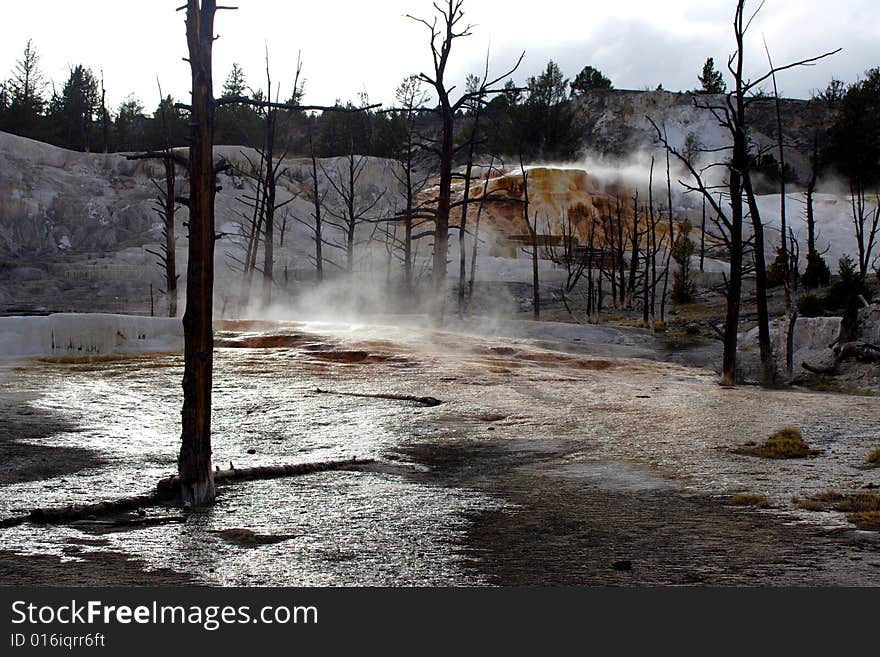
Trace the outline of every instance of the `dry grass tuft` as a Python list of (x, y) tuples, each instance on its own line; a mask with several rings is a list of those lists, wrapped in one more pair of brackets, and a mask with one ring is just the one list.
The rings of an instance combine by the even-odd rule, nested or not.
[(862, 492), (845, 494), (830, 490), (797, 501), (799, 508), (811, 511), (839, 511), (847, 514), (847, 520), (855, 525), (860, 529), (867, 530), (880, 531), (880, 494)]
[(737, 506), (751, 506), (763, 509), (771, 508), (769, 501), (765, 496), (761, 495), (744, 493), (740, 493), (733, 496), (731, 503)]
[(735, 452), (739, 453), (774, 459), (780, 459), (801, 458), (818, 454), (818, 450), (811, 449), (803, 439), (800, 430), (795, 427), (785, 427), (774, 432), (762, 445), (756, 446), (752, 443), (748, 443)]
[(872, 512), (866, 512), (852, 513), (847, 515), (847, 519), (859, 529), (869, 531), (880, 531), (880, 512), (874, 511)]

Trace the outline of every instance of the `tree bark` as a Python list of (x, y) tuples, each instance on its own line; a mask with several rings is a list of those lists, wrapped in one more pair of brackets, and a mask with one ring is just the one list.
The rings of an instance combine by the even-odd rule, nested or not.
[(807, 247), (807, 259), (808, 265), (816, 257), (815, 226), (815, 220), (813, 200), (818, 177), (819, 162), (818, 147), (818, 140), (814, 135), (814, 139), (810, 163), (811, 165), (811, 172), (807, 187), (806, 198)]
[(721, 385), (730, 385), (736, 384), (736, 372), (739, 319), (742, 289), (742, 274), (743, 246), (742, 231), (744, 214), (742, 198), (743, 190), (743, 174), (748, 168), (748, 148), (745, 124), (745, 99), (743, 65), (744, 61), (744, 37), (745, 25), (743, 17), (743, 0), (739, 0), (734, 25), (737, 48), (735, 55), (734, 76), (736, 87), (728, 101), (732, 116), (733, 148), (728, 185), (730, 196), (731, 211), (729, 248), (730, 268), (730, 277), (727, 288), (727, 307), (723, 345), (722, 370)]
[(176, 259), (175, 219), (176, 203), (176, 178), (174, 161), (169, 157), (164, 160), (166, 176), (165, 211), (165, 232), (166, 246), (164, 255), (166, 274), (166, 282), (168, 301), (168, 317), (176, 317), (178, 312), (178, 299)]
[(311, 132), (309, 138), (312, 174), (313, 196), (315, 227), (314, 225), (316, 256), (315, 254), (316, 277), (319, 284), (323, 281), (323, 256), (322, 249), (323, 245), (322, 228), (321, 202), (317, 169), (317, 158), (312, 139)]
[(214, 37), (213, 23), (216, 10), (216, 0), (187, 0), (186, 28), (192, 79), (192, 122), (190, 156), (190, 189), (189, 256), (187, 271), (187, 307), (183, 318), (184, 334), (184, 362), (181, 448), (178, 463), (181, 500), (183, 504), (198, 507), (212, 504), (216, 496), (211, 459), (211, 421), (213, 342), (212, 319), (213, 312), (214, 208), (215, 182), (213, 158), (214, 116), (215, 109), (212, 84), (212, 48)]
[(272, 289), (274, 281), (274, 218), (276, 195), (276, 182), (275, 177), (276, 169), (274, 157), (275, 122), (275, 110), (268, 109), (266, 119), (265, 159), (267, 163), (265, 177), (265, 218), (264, 227), (265, 233), (263, 277), (263, 306), (268, 308), (272, 300)]
[[(786, 192), (784, 138), (781, 108), (775, 72), (771, 75), (773, 85), (777, 128), (779, 163), (780, 189), (780, 228), (784, 289), (786, 314), (791, 315), (792, 309), (792, 279), (789, 269), (788, 240), (786, 205)], [(774, 67), (767, 48), (771, 70)]]
[(451, 198), (452, 167), (454, 151), (454, 118), (448, 97), (445, 93), (441, 96), (442, 118), (442, 130), (440, 152), (440, 177), (435, 224), (432, 276), (434, 297), (432, 301), (434, 318), (439, 320), (443, 318), (446, 292), (448, 245), (448, 235)]
[(759, 347), (762, 370), (761, 385), (772, 386), (775, 382), (775, 370), (773, 362), (771, 340), (769, 328), (769, 313), (767, 297), (767, 284), (766, 263), (764, 247), (764, 232), (759, 210), (752, 186), (750, 176), (747, 172), (744, 178), (745, 189), (750, 212), (754, 237), (755, 286), (759, 336)]

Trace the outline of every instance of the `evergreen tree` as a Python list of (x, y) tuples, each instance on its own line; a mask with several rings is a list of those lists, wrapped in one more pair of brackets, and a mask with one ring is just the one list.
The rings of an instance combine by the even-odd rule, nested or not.
[(672, 246), (672, 256), (678, 266), (673, 275), (673, 282), (671, 294), (672, 300), (679, 303), (686, 303), (691, 301), (696, 291), (691, 266), (691, 259), (695, 250), (695, 246), (689, 235), (692, 229), (690, 223), (685, 219), (678, 232)]
[(806, 287), (811, 289), (828, 285), (831, 278), (831, 273), (823, 257), (817, 252), (813, 252), (807, 256), (807, 265), (801, 280)]
[(222, 96), (226, 97), (245, 96), (247, 92), (247, 82), (245, 73), (238, 63), (233, 63), (232, 68), (222, 88)]
[(829, 288), (826, 298), (826, 307), (831, 309), (842, 310), (844, 330), (848, 336), (856, 326), (858, 315), (858, 311), (862, 306), (860, 297), (869, 298), (870, 293), (867, 287), (865, 276), (859, 272), (856, 264), (850, 256), (845, 256), (839, 260), (839, 279)]
[(40, 136), (40, 120), (46, 106), (45, 95), (46, 82), (39, 67), (39, 56), (33, 45), (32, 40), (28, 40), (21, 59), (17, 60), (11, 76), (4, 86), (5, 90), (3, 103), (0, 103), (0, 107), (3, 111), (1, 129), (21, 135), (31, 137)]
[(697, 76), (702, 86), (698, 93), (715, 94), (725, 93), (727, 88), (722, 76), (721, 72), (715, 69), (714, 60), (712, 57), (708, 57), (704, 65), (702, 71), (702, 75)]
[(780, 247), (777, 248), (775, 258), (767, 269), (766, 280), (768, 288), (779, 287), (785, 283), (785, 261), (787, 254), (787, 250)]
[(849, 87), (839, 104), (839, 112), (831, 131), (831, 141), (827, 158), (836, 169), (848, 178), (853, 186), (861, 188), (868, 188), (880, 182), (880, 122), (877, 118), (880, 114), (880, 67), (867, 71), (865, 78)]
[(517, 125), (522, 123), (518, 115), (523, 111), (522, 104), (522, 93), (511, 79), (504, 84), (505, 91), (488, 102), (483, 111), (482, 133), (486, 144), (486, 150), (491, 153), (513, 156), (517, 153), (518, 139), (515, 133)]
[(187, 120), (175, 106), (175, 100), (169, 95), (160, 100), (147, 127), (147, 132), (145, 150), (163, 150), (167, 139), (172, 147), (181, 147), (187, 144), (186, 138), (188, 133)]
[(529, 102), (533, 104), (545, 107), (550, 107), (558, 105), (565, 101), (567, 96), (568, 81), (564, 76), (556, 63), (550, 60), (545, 69), (538, 77), (532, 76), (528, 78)]
[(844, 82), (835, 78), (832, 78), (824, 91), (813, 93), (813, 99), (825, 102), (834, 107), (842, 101), (846, 93), (846, 86)]
[(576, 141), (573, 132), (574, 115), (568, 102), (568, 82), (555, 62), (551, 60), (543, 72), (538, 76), (529, 77), (527, 82), (528, 94), (524, 123), (519, 139), (529, 157), (568, 156), (573, 151)]
[(138, 151), (146, 149), (146, 118), (144, 114), (144, 105), (134, 94), (130, 94), (123, 100), (117, 112), (114, 124), (116, 135), (116, 151)]
[[(263, 139), (263, 122), (260, 114), (248, 105), (236, 103), (219, 106), (216, 113), (215, 134), (215, 143), (255, 146), (261, 146)], [(238, 63), (233, 63), (232, 68), (222, 88), (221, 96), (226, 98), (248, 96), (248, 86), (245, 72)], [(252, 95), (258, 98), (263, 94), (259, 90)]]
[(588, 65), (584, 67), (571, 84), (571, 93), (572, 97), (579, 96), (593, 90), (608, 90), (613, 88), (611, 80), (603, 75), (598, 69)]
[(64, 84), (60, 94), (55, 94), (50, 103), (49, 114), (54, 128), (58, 136), (58, 143), (64, 148), (89, 152), (94, 121), (101, 108), (97, 79), (89, 68), (79, 64), (70, 69), (69, 77)]

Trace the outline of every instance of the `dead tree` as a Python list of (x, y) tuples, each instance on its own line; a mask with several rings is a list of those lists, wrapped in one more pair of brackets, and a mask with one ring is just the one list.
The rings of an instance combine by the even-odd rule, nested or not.
[[(792, 312), (792, 283), (789, 263), (788, 244), (788, 235), (786, 205), (786, 170), (783, 127), (782, 120), (781, 104), (778, 89), (776, 74), (772, 72), (771, 76), (775, 109), (777, 133), (778, 165), (778, 171), (780, 190), (780, 243), (786, 314), (790, 316)], [(773, 71), (773, 65), (768, 45), (765, 40), (764, 44), (770, 69)]]
[(759, 210), (751, 179), (750, 171), (746, 168), (743, 178), (743, 187), (745, 192), (751, 220), (753, 233), (753, 244), (755, 283), (755, 299), (757, 310), (759, 338), (759, 348), (761, 364), (761, 383), (766, 386), (770, 386), (775, 383), (776, 375), (773, 359), (769, 323), (769, 312), (767, 296), (767, 279), (764, 232)]
[[(261, 304), (265, 307), (271, 305), (273, 287), (275, 282), (274, 269), (275, 219), (277, 212), (297, 198), (296, 194), (284, 201), (278, 202), (277, 181), (289, 149), (285, 147), (280, 157), (276, 156), (276, 135), (279, 112), (278, 103), (280, 88), (275, 91), (276, 104), (260, 108), (263, 118), (264, 133), (262, 146), (256, 149), (260, 161), (256, 164), (244, 151), (241, 156), (249, 163), (249, 168), (240, 172), (252, 180), (254, 196), (243, 195), (239, 200), (250, 208), (250, 224), (242, 226), (241, 234), (246, 238), (246, 252), (243, 264), (242, 301), (246, 301), (250, 296), (252, 277), (257, 268), (258, 251), (262, 236), (264, 257), (261, 271), (263, 280)], [(299, 98), (302, 94), (302, 86), (300, 82), (301, 65), (298, 61), (292, 98)], [(267, 50), (266, 57), (267, 98), (272, 101), (272, 81)]]
[(621, 307), (625, 307), (628, 296), (625, 258), (626, 242), (625, 229), (623, 215), (623, 205), (620, 197), (616, 194), (615, 199), (615, 204), (616, 242), (617, 248), (614, 254), (614, 261), (617, 268), (619, 297), (618, 302)]
[(170, 157), (163, 160), (165, 170), (164, 187), (152, 180), (158, 191), (154, 208), (162, 220), (163, 241), (157, 251), (146, 249), (148, 253), (158, 258), (157, 263), (162, 268), (165, 281), (165, 291), (168, 302), (167, 313), (169, 317), (176, 317), (178, 310), (178, 297), (177, 284), (179, 277), (176, 271), (175, 217), (177, 202), (175, 194), (176, 180), (175, 163)]
[(801, 366), (809, 372), (816, 374), (831, 375), (838, 375), (841, 364), (848, 359), (856, 359), (863, 362), (868, 362), (875, 363), (880, 362), (880, 347), (866, 342), (844, 342), (835, 344), (833, 351), (834, 355), (834, 360), (831, 366), (824, 367), (812, 366), (805, 362)]
[(104, 83), (104, 75), (102, 69), (100, 82), (101, 92), (101, 121), (102, 125), (103, 147), (104, 153), (109, 153), (109, 130), (110, 116), (106, 104), (106, 91)]
[(631, 247), (631, 252), (628, 277), (626, 306), (631, 309), (634, 307), (637, 282), (637, 278), (640, 259), (640, 244), (646, 232), (639, 229), (640, 222), (639, 201), (639, 195), (637, 189), (632, 198), (633, 203), (632, 207), (633, 213), (633, 218), (628, 237)]
[(851, 184), (851, 205), (853, 225), (857, 245), (859, 273), (864, 277), (873, 263), (873, 251), (876, 244), (878, 232), (880, 228), (880, 194), (875, 195), (875, 204), (873, 210), (868, 203), (866, 189), (859, 179)]
[(468, 94), (473, 96), (464, 108), (470, 112), (471, 122), (468, 138), (461, 147), (467, 151), (465, 169), (462, 178), (464, 182), (464, 188), (462, 198), (460, 202), (461, 211), (459, 223), (459, 267), (458, 290), (458, 309), (459, 317), (463, 316), (465, 310), (466, 276), (466, 231), (470, 201), (472, 176), (474, 161), (475, 149), (480, 142), (479, 137), (481, 115), (483, 107), (483, 97), (479, 91), (487, 84), (489, 71), (489, 57), (487, 52), (486, 62), (483, 77), (468, 76), (467, 87)]
[(612, 301), (615, 307), (624, 307), (627, 294), (627, 282), (625, 264), (625, 231), (623, 219), (623, 208), (620, 198), (616, 195), (613, 213), (610, 208), (602, 215), (604, 244), (609, 253), (608, 266), (605, 277), (611, 284)]
[[(471, 256), (471, 263), (468, 284), (468, 312), (472, 311), (477, 264), (477, 258), (480, 240), (480, 228), (481, 218), (489, 193), (489, 183), (495, 168), (496, 156), (493, 155), (487, 168), (480, 196), (477, 207)], [(503, 163), (500, 163), (498, 170), (500, 174), (503, 170)]]
[(818, 137), (814, 135), (810, 161), (811, 169), (806, 191), (805, 193), (806, 207), (807, 243), (807, 260), (808, 264), (815, 261), (818, 257), (816, 246), (816, 233), (814, 207), (814, 198), (819, 172), (819, 156)]
[[(253, 275), (258, 271), (262, 274), (263, 284), (261, 303), (265, 308), (271, 304), (271, 289), (275, 283), (274, 266), (275, 217), (277, 213), (291, 203), (300, 195), (297, 191), (284, 201), (278, 201), (277, 184), (281, 168), (285, 161), (287, 150), (277, 159), (274, 154), (274, 124), (267, 119), (265, 147), (256, 149), (260, 159), (256, 163), (245, 151), (240, 153), (249, 165), (238, 172), (251, 181), (252, 195), (246, 193), (238, 198), (247, 210), (240, 213), (243, 221), (239, 223), (239, 237), (243, 238), (245, 254), (242, 260), (234, 252), (227, 252), (227, 256), (243, 273), (240, 295), (242, 306), (250, 299)], [(264, 255), (262, 267), (258, 266), (259, 249), (262, 242)], [(283, 246), (283, 232), (286, 227), (286, 214), (285, 224), (282, 228), (281, 241)]]
[(789, 228), (789, 240), (787, 251), (789, 259), (788, 268), (790, 275), (791, 310), (788, 314), (788, 323), (786, 339), (786, 374), (788, 382), (792, 380), (794, 356), (794, 334), (799, 315), (799, 286), (798, 265), (800, 253), (800, 248), (793, 232)]
[(353, 139), (349, 140), (349, 152), (344, 158), (345, 163), (343, 167), (336, 166), (335, 171), (329, 172), (321, 165), (323, 171), (342, 206), (341, 210), (325, 208), (331, 219), (326, 219), (325, 222), (343, 232), (343, 242), (331, 244), (345, 253), (345, 271), (350, 274), (354, 271), (354, 263), (357, 229), (363, 223), (375, 223), (371, 214), (387, 192), (387, 188), (373, 198), (365, 197), (361, 189), (360, 179), (368, 161), (366, 156), (355, 155)]
[[(607, 247), (611, 254), (612, 260), (616, 252), (616, 241), (614, 218), (613, 214), (606, 210), (602, 215), (603, 244)], [(602, 272), (610, 283), (613, 303), (617, 303), (617, 281), (616, 266), (612, 265), (609, 272)]]
[(258, 151), (260, 157), (259, 164), (254, 163), (247, 153), (243, 151), (239, 152), (247, 162), (249, 167), (239, 169), (238, 173), (251, 180), (252, 196), (246, 193), (237, 199), (247, 209), (239, 212), (242, 220), (239, 224), (239, 236), (245, 239), (245, 252), (244, 259), (240, 261), (233, 253), (227, 252), (227, 258), (240, 265), (243, 274), (240, 293), (240, 306), (245, 306), (250, 298), (253, 274), (257, 267), (257, 260), (262, 231), (262, 225), (265, 215), (263, 208), (265, 201), (263, 194), (264, 190), (263, 177), (265, 151)]
[[(587, 246), (586, 263), (587, 285), (586, 314), (587, 321), (591, 323), (598, 323), (599, 319), (597, 309), (599, 305), (597, 301), (598, 294), (594, 282), (595, 278), (594, 273), (596, 262), (596, 240), (597, 218), (594, 212), (588, 233)], [(599, 286), (601, 286), (601, 277), (599, 280)]]
[[(175, 219), (177, 206), (180, 200), (176, 190), (176, 167), (188, 168), (189, 164), (187, 159), (174, 151), (172, 147), (169, 122), (165, 103), (161, 103), (160, 121), (165, 144), (163, 151), (149, 152), (128, 156), (128, 160), (154, 159), (162, 161), (165, 175), (163, 186), (152, 180), (159, 193), (153, 208), (162, 219), (163, 239), (158, 251), (147, 249), (148, 253), (158, 258), (157, 263), (162, 268), (166, 286), (165, 291), (168, 301), (168, 317), (176, 317), (178, 310), (178, 277), (176, 265), (176, 248)], [(159, 87), (160, 99), (164, 98), (160, 85)]]
[[(276, 209), (276, 203), (277, 187), (276, 180), (279, 169), (284, 160), (284, 155), (275, 163), (275, 145), (277, 110), (270, 107), (265, 109), (264, 126), (264, 150), (265, 172), (263, 177), (264, 193), (264, 253), (263, 276), (263, 295), (262, 302), (265, 308), (271, 304), (272, 287), (274, 278), (274, 242), (275, 234), (274, 221)], [(267, 94), (271, 101), (272, 87), (267, 54), (266, 59)]]
[(702, 198), (701, 230), (700, 239), (700, 253), (699, 268), (700, 272), (704, 272), (704, 265), (706, 249), (706, 203), (705, 198)]
[(589, 249), (581, 248), (577, 234), (577, 228), (571, 210), (565, 207), (561, 212), (560, 220), (562, 235), (558, 245), (553, 239), (548, 243), (546, 249), (551, 260), (558, 265), (562, 265), (565, 269), (566, 279), (561, 285), (560, 293), (564, 305), (572, 318), (579, 321), (571, 302), (571, 296), (586, 273), (590, 254)]
[(192, 82), (190, 149), (189, 246), (186, 295), (187, 305), (183, 319), (184, 333), (184, 363), (181, 449), (178, 462), (181, 497), (183, 505), (202, 506), (212, 504), (216, 495), (211, 462), (211, 405), (213, 362), (213, 330), (214, 226), (215, 166), (213, 158), (214, 119), (216, 104), (213, 93), (212, 68), (212, 49), (215, 36), (213, 27), (217, 6), (215, 0), (188, 0), (186, 7), (186, 27)]
[[(668, 151), (666, 151), (666, 172), (667, 194), (668, 228), (668, 243), (671, 247), (667, 250), (663, 281), (663, 288), (661, 297), (660, 314), (661, 323), (665, 321), (665, 312), (669, 289), (669, 276), (673, 251), (672, 246), (675, 242), (675, 232), (672, 202), (671, 175), (670, 170), (670, 156)], [(664, 134), (666, 129), (664, 125)]]
[(529, 209), (530, 203), (528, 181), (528, 174), (525, 168), (522, 156), (520, 154), (520, 167), (523, 184), (523, 201), (522, 205), (523, 219), (527, 229), (530, 240), (533, 278), (533, 316), (535, 320), (540, 320), (540, 296), (538, 258), (537, 213), (535, 213), (534, 221), (530, 220)]
[(211, 413), (213, 366), (213, 295), (215, 230), (214, 215), (214, 202), (217, 189), (216, 174), (229, 166), (224, 163), (215, 166), (213, 158), (215, 111), (219, 105), (242, 102), (260, 107), (297, 110), (332, 109), (323, 107), (286, 104), (237, 97), (213, 98), (212, 51), (215, 39), (214, 20), (218, 7), (215, 0), (188, 0), (186, 5), (178, 9), (186, 9), (186, 32), (192, 83), (191, 105), (185, 107), (190, 113), (190, 152), (189, 161), (190, 195), (188, 201), (190, 210), (186, 300), (187, 306), (183, 319), (184, 335), (184, 364), (181, 448), (178, 463), (181, 500), (184, 505), (201, 506), (212, 504), (216, 495), (211, 464)]
[(434, 247), (432, 272), (434, 295), (433, 315), (439, 319), (443, 313), (443, 302), (446, 292), (448, 237), (451, 203), (452, 170), (455, 153), (455, 117), (461, 109), (478, 98), (485, 100), (487, 96), (502, 93), (503, 89), (494, 86), (514, 73), (522, 60), (522, 54), (513, 69), (498, 77), (484, 82), (479, 89), (465, 93), (457, 100), (453, 100), (450, 95), (454, 88), (448, 85), (446, 77), (450, 54), (455, 40), (471, 35), (471, 26), (462, 26), (464, 0), (439, 0), (434, 4), (437, 14), (432, 21), (408, 16), (411, 19), (427, 27), (430, 33), (429, 44), (433, 62), (433, 70), (430, 74), (420, 73), (419, 78), (432, 87), (437, 95), (437, 106), (431, 110), (440, 116), (440, 136), (428, 148), (439, 157), (439, 183), (434, 214)]
[(476, 146), (480, 112), (478, 101), (473, 108), (473, 121), (470, 131), (470, 135), (467, 142), (468, 148), (464, 174), (462, 176), (464, 187), (460, 206), (461, 210), (459, 221), (459, 271), (457, 296), (458, 300), (458, 312), (460, 317), (464, 315), (465, 305), (466, 277), (466, 230), (470, 201), (472, 177), (474, 162), (474, 150)]
[[(748, 138), (747, 108), (754, 100), (752, 93), (762, 84), (781, 71), (815, 62), (839, 51), (828, 52), (818, 56), (782, 66), (772, 67), (770, 71), (753, 80), (745, 78), (745, 35), (761, 6), (748, 19), (745, 14), (745, 0), (738, 0), (733, 24), (736, 48), (728, 60), (728, 68), (734, 78), (734, 88), (726, 94), (724, 103), (694, 99), (695, 107), (711, 112), (720, 125), (730, 133), (731, 145), (725, 149), (729, 155), (726, 162), (715, 163), (698, 171), (693, 163), (668, 141), (664, 132), (652, 121), (658, 140), (687, 168), (694, 181), (693, 185), (680, 181), (685, 190), (701, 193), (718, 217), (725, 230), (731, 270), (726, 283), (727, 309), (723, 339), (724, 344), (721, 384), (734, 385), (736, 381), (737, 340), (742, 292), (744, 244), (743, 225), (746, 215), (744, 204), (747, 203), (754, 234), (756, 290), (759, 320), (759, 342), (762, 366), (762, 381), (767, 384), (772, 383), (774, 374), (770, 349), (769, 322), (766, 304), (766, 264), (763, 258), (763, 229), (751, 181), (750, 170), (753, 165)], [(708, 167), (725, 166), (727, 174), (726, 185), (729, 209), (725, 210), (713, 195), (715, 190), (704, 183), (703, 175)]]
[(404, 277), (404, 288), (407, 294), (413, 294), (413, 231), (417, 224), (417, 206), (416, 197), (425, 189), (429, 176), (428, 172), (419, 176), (417, 169), (422, 151), (417, 134), (417, 121), (421, 107), (427, 100), (427, 94), (421, 89), (421, 81), (416, 75), (407, 77), (396, 90), (396, 99), (400, 107), (406, 128), (399, 159), (401, 166), (392, 172), (400, 185), (403, 207), (397, 217), (403, 224), (403, 235), (402, 242)]
[(320, 284), (324, 279), (324, 268), (325, 258), (323, 254), (323, 246), (324, 246), (322, 209), (329, 189), (321, 190), (318, 173), (319, 166), (311, 130), (309, 130), (308, 136), (309, 140), (310, 166), (309, 172), (310, 178), (309, 196), (313, 207), (311, 224), (295, 216), (296, 220), (304, 225), (312, 232), (312, 236), (315, 246), (314, 264), (316, 275), (316, 281)]
[(648, 192), (648, 204), (643, 209), (646, 219), (646, 241), (644, 270), (642, 279), (643, 291), (643, 323), (653, 331), (656, 327), (657, 295), (657, 288), (660, 282), (665, 278), (669, 265), (667, 260), (665, 267), (658, 272), (657, 262), (661, 252), (669, 248), (667, 241), (668, 235), (658, 234), (658, 228), (662, 220), (662, 212), (655, 211), (653, 187), (654, 169), (655, 159), (652, 157), (649, 175)]

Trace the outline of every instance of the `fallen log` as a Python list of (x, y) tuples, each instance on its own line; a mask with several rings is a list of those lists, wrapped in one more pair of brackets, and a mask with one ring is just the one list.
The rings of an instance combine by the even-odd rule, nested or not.
[[(226, 470), (217, 470), (214, 474), (215, 485), (227, 485), (238, 481), (279, 478), (309, 474), (317, 472), (355, 470), (374, 461), (366, 460), (351, 459), (349, 460), (268, 466), (261, 466), (246, 468), (237, 468), (233, 466)], [(168, 494), (179, 490), (179, 477), (175, 475), (158, 481), (158, 489), (161, 494)]]
[(89, 519), (72, 521), (68, 524), (75, 526), (80, 526), (104, 528), (129, 528), (152, 526), (175, 523), (186, 523), (187, 517), (183, 515), (176, 515), (174, 516), (147, 516), (135, 518), (121, 518), (109, 520)]
[(7, 518), (0, 520), (0, 529), (4, 528), (8, 528), (18, 526), (28, 521), (28, 515), (24, 515), (22, 516), (16, 516)]
[(316, 388), (314, 392), (320, 394), (326, 394), (344, 396), (381, 399), (400, 401), (409, 401), (421, 404), (430, 407), (440, 406), (443, 402), (433, 397), (427, 396), (422, 397), (416, 396), (386, 393), (362, 393), (333, 391)]
[(111, 501), (104, 501), (94, 504), (70, 505), (62, 507), (32, 509), (26, 517), (27, 521), (36, 524), (62, 524), (80, 520), (92, 519), (103, 516), (130, 511), (145, 507), (154, 506), (164, 501), (157, 490), (155, 493), (125, 498)]
[[(152, 493), (96, 503), (32, 509), (28, 514), (0, 520), (0, 528), (14, 527), (29, 522), (36, 524), (67, 524), (79, 521), (89, 521), (93, 523), (99, 518), (160, 505), (173, 505), (179, 503), (180, 478), (175, 475), (160, 480)], [(354, 471), (367, 469), (376, 462), (372, 460), (349, 459), (349, 460), (241, 468), (232, 467), (228, 470), (217, 470), (214, 474), (215, 485), (230, 485), (241, 481), (280, 478), (329, 471)], [(154, 519), (144, 518), (109, 522), (121, 522), (125, 524), (150, 524)], [(167, 516), (154, 521), (169, 522)]]
[(869, 343), (861, 342), (847, 342), (842, 344), (838, 343), (834, 348), (834, 361), (831, 366), (823, 367), (813, 366), (805, 362), (802, 365), (803, 369), (814, 374), (833, 375), (837, 374), (842, 363), (848, 359), (855, 359), (865, 362), (880, 362), (880, 347)]

